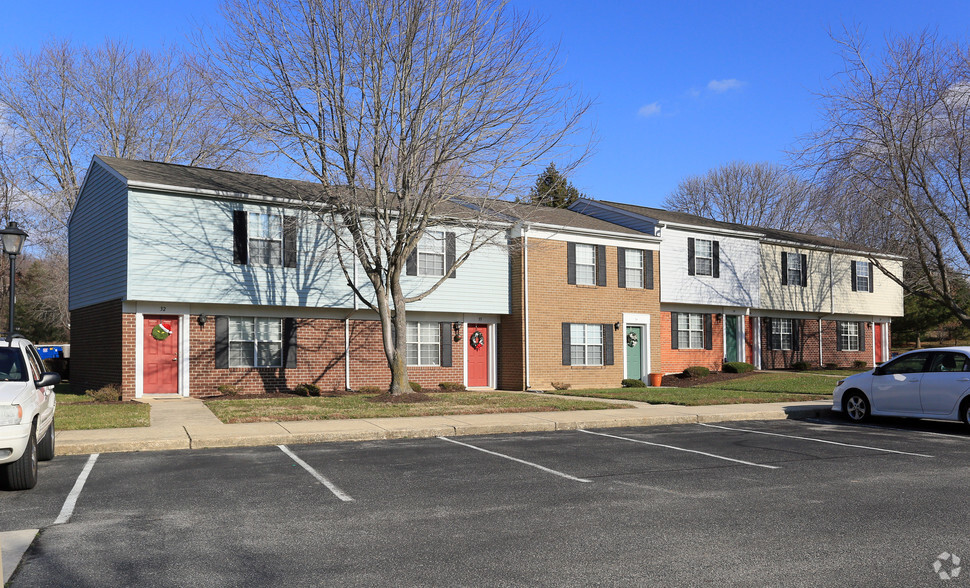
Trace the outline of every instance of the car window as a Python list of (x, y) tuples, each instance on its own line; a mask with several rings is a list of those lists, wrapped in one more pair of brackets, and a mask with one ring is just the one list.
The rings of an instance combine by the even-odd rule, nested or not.
[(19, 349), (5, 348), (0, 348), (0, 381), (27, 381), (27, 368)]
[(902, 356), (893, 361), (882, 368), (881, 373), (885, 375), (912, 373), (918, 373), (923, 371), (930, 353), (928, 352), (923, 352), (919, 353), (915, 353)]
[(43, 371), (43, 364), (32, 345), (26, 347), (28, 359), (33, 373), (33, 380), (39, 380)]
[(936, 352), (927, 371), (932, 373), (939, 372), (955, 372), (966, 371), (968, 362), (966, 356), (961, 353), (955, 352)]

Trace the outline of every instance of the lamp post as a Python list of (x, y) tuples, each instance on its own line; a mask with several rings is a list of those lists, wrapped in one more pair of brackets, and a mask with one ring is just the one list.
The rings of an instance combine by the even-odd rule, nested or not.
[(15, 259), (20, 253), (28, 234), (17, 226), (17, 222), (9, 221), (7, 226), (0, 231), (0, 241), (2, 241), (2, 247), (4, 252), (9, 255), (10, 261), (10, 289), (8, 333), (8, 344), (12, 339), (14, 332), (15, 274)]

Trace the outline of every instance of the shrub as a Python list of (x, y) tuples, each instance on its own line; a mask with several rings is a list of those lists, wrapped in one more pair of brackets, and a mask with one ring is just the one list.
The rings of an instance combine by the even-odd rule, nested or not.
[(380, 394), (385, 391), (376, 386), (363, 386), (357, 389), (358, 393), (365, 394)]
[(839, 368), (838, 364), (834, 363), (826, 363), (825, 366), (826, 369), (837, 369)]
[(562, 390), (567, 390), (571, 387), (571, 383), (557, 382), (550, 382), (552, 386), (554, 389), (564, 391)]
[(417, 383), (418, 382), (409, 381), (409, 386), (414, 393), (419, 393), (423, 390), (421, 384)]
[(698, 378), (710, 376), (710, 372), (709, 368), (702, 366), (690, 366), (683, 371), (683, 376), (690, 378)]
[(868, 365), (866, 361), (860, 360), (857, 360), (853, 361), (852, 366), (855, 369), (863, 369), (867, 367), (868, 367)]
[(466, 387), (461, 383), (449, 382), (442, 382), (437, 385), (444, 391), (447, 392), (456, 392), (465, 391)]
[(752, 364), (744, 362), (727, 362), (722, 365), (722, 371), (726, 373), (745, 373), (753, 371), (754, 367)]
[(98, 402), (104, 402), (119, 401), (121, 398), (121, 392), (118, 386), (111, 384), (95, 390), (90, 390), (86, 391), (86, 395)]
[(623, 387), (637, 388), (646, 387), (646, 385), (643, 381), (639, 379), (627, 378), (628, 379), (623, 379), (621, 383)]
[(321, 389), (317, 386), (313, 384), (307, 383), (303, 383), (298, 385), (294, 389), (295, 393), (300, 396), (315, 397), (319, 397), (321, 394)]
[(221, 394), (225, 396), (236, 396), (240, 391), (238, 387), (232, 384), (223, 384), (217, 387), (217, 391)]
[(798, 371), (804, 371), (809, 369), (809, 363), (804, 361), (798, 361), (791, 364), (791, 369)]

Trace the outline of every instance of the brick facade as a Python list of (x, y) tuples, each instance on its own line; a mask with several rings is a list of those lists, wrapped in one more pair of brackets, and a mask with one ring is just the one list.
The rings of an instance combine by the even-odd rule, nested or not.
[(712, 371), (720, 371), (724, 358), (724, 344), (723, 319), (718, 319), (715, 313), (706, 313), (712, 315), (711, 324), (712, 349), (673, 349), (672, 341), (673, 335), (671, 321), (672, 312), (661, 312), (660, 330), (662, 354), (661, 371), (667, 374), (681, 372), (688, 367), (697, 366), (706, 367)]
[[(528, 368), (530, 381), (526, 382), (524, 317), (523, 269), (521, 239), (513, 244), (511, 280), (512, 295), (512, 316), (503, 319), (500, 342), (499, 385), (504, 388), (521, 390), (527, 385), (540, 389), (551, 389), (551, 382), (569, 383), (573, 388), (618, 387), (624, 376), (624, 334), (621, 329), (612, 331), (614, 365), (590, 366), (563, 365), (562, 323), (623, 324), (623, 313), (650, 314), (650, 370), (657, 371), (660, 366), (659, 271), (657, 252), (647, 252), (654, 256), (654, 289), (618, 288), (617, 246), (606, 246), (606, 286), (571, 285), (567, 283), (567, 243), (562, 241), (530, 239), (528, 243), (528, 301), (529, 317)], [(645, 379), (647, 366), (643, 366)]]
[[(771, 350), (767, 323), (770, 319), (765, 318), (761, 324), (762, 369), (789, 369), (793, 363), (801, 361), (808, 363), (812, 367), (823, 367), (827, 364), (835, 364), (840, 367), (851, 367), (854, 361), (861, 361), (871, 367), (873, 363), (873, 324), (866, 321), (860, 321), (860, 335), (864, 342), (864, 348), (854, 351), (838, 350), (838, 321), (821, 320), (821, 334), (818, 319), (794, 319), (794, 323), (799, 324), (799, 341), (796, 349), (788, 350)], [(884, 328), (888, 331), (889, 325), (885, 323)], [(821, 340), (821, 358), (820, 354), (820, 338)]]

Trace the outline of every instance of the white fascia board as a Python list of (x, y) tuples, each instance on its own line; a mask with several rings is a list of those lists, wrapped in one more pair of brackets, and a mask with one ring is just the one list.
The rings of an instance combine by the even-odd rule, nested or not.
[(772, 245), (820, 251), (824, 252), (853, 255), (864, 257), (869, 257), (883, 259), (905, 261), (908, 257), (886, 253), (878, 253), (846, 248), (842, 248), (826, 245), (810, 244), (802, 242), (787, 240), (764, 238), (761, 242)]
[(535, 223), (519, 223), (513, 229), (512, 238), (521, 237), (526, 230), (530, 238), (558, 241), (574, 241), (581, 238), (584, 243), (615, 246), (621, 247), (634, 246), (639, 249), (659, 251), (661, 238), (646, 234), (625, 234), (593, 229), (550, 225)]
[(762, 233), (754, 232), (733, 230), (729, 229), (688, 224), (663, 221), (659, 221), (658, 225), (662, 228), (667, 228), (685, 231), (717, 235), (731, 236), (755, 239), (760, 239), (764, 236)]
[(671, 303), (667, 303), (661, 302), (660, 308), (661, 312), (673, 312), (696, 313), (720, 313), (736, 315), (748, 315), (752, 313), (752, 308), (741, 306), (731, 306), (711, 304)]

